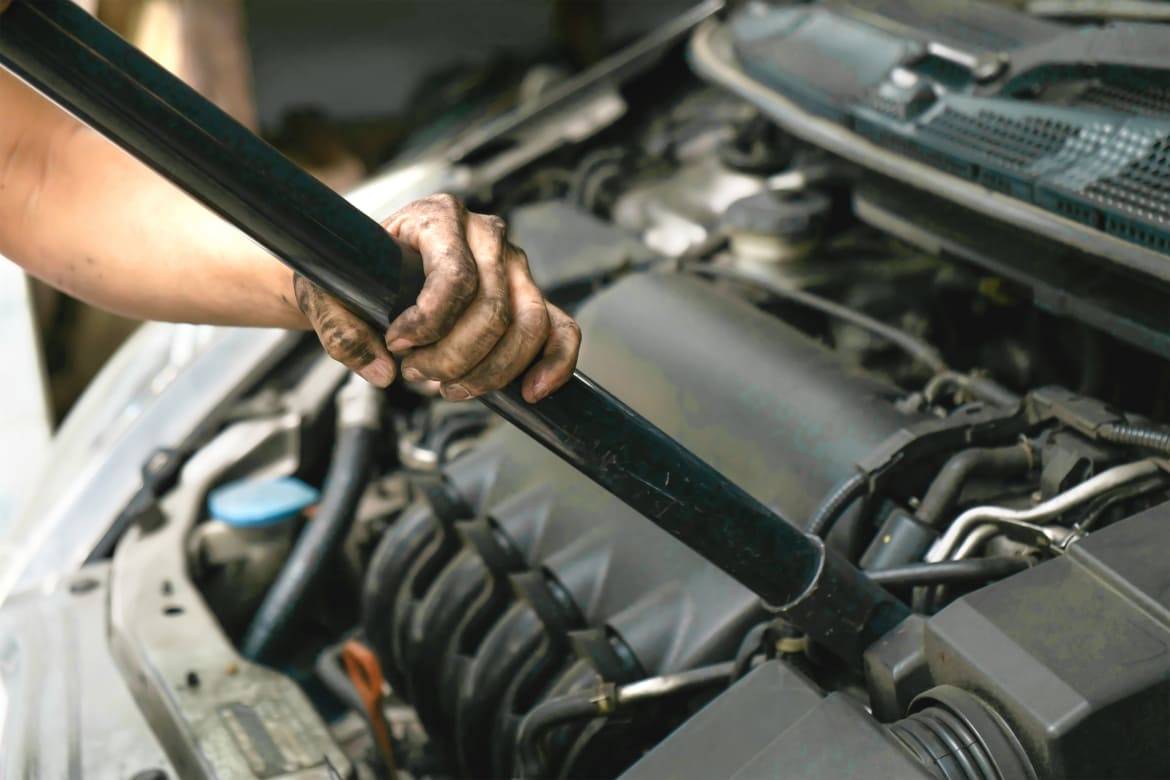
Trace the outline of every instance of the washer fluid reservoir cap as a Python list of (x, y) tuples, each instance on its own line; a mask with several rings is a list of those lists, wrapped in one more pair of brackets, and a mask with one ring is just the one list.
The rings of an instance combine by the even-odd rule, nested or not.
[(291, 519), (320, 499), (319, 491), (301, 480), (291, 477), (243, 480), (226, 484), (211, 491), (208, 500), (208, 509), (212, 517), (233, 527), (242, 529), (270, 527)]

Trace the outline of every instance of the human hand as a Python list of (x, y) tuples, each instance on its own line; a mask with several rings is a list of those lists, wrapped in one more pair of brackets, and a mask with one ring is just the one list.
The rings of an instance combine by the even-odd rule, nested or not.
[(466, 400), (503, 387), (524, 372), (522, 394), (527, 401), (535, 403), (563, 385), (573, 373), (580, 345), (580, 328), (566, 313), (546, 301), (532, 279), (524, 252), (507, 241), (507, 226), (499, 217), (469, 212), (457, 198), (442, 193), (410, 203), (382, 224), (400, 244), (421, 254), (426, 280), (416, 302), (393, 321), (384, 336), (304, 277), (294, 276), (295, 300), (331, 356), (377, 386), (388, 387), (398, 375), (394, 357), (401, 358), (401, 374), (409, 381), (437, 381), (444, 399)]

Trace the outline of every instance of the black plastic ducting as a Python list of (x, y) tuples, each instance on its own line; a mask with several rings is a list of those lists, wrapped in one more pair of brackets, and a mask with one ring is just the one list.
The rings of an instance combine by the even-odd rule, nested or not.
[(916, 699), (912, 714), (890, 726), (890, 732), (941, 780), (1028, 780), (1036, 777), (1021, 746), (1000, 718), (974, 695), (953, 686), (939, 686)]

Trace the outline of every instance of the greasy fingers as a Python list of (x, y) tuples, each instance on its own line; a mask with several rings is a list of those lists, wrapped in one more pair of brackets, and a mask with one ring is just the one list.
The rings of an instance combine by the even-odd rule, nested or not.
[(426, 378), (449, 382), (464, 376), (489, 355), (509, 330), (514, 315), (506, 266), (509, 247), (506, 238), (506, 224), (497, 217), (468, 213), (464, 221), (466, 242), (474, 257), (477, 270), (478, 284), (475, 295), (455, 323), (434, 343), (414, 351), (402, 363), (403, 374), (409, 378)]
[(528, 370), (523, 380), (522, 393), (526, 401), (533, 403), (541, 400), (564, 385), (571, 378), (579, 354), (581, 342), (581, 331), (576, 322), (564, 312), (552, 304), (546, 304), (550, 323), (549, 334), (540, 360)]
[(302, 278), (296, 277), (297, 303), (312, 323), (330, 355), (381, 387), (389, 384), (396, 375), (392, 355), (402, 358), (401, 371), (406, 380), (417, 383), (437, 382), (445, 399), (463, 400), (502, 388), (527, 371), (522, 394), (532, 403), (563, 385), (573, 372), (580, 344), (580, 330), (564, 312), (548, 304), (532, 279), (525, 254), (508, 241), (506, 223), (497, 217), (469, 212), (459, 200), (449, 195), (436, 195), (408, 204), (383, 224), (400, 244), (421, 254), (426, 279), (416, 302), (393, 321), (381, 341), (364, 322)]
[(386, 343), (392, 352), (399, 353), (436, 342), (445, 337), (475, 297), (479, 287), (480, 274), (466, 236), (467, 211), (459, 200), (449, 195), (435, 195), (410, 203), (393, 216), (383, 225), (397, 241), (421, 253), (426, 277), (423, 288), (415, 304), (402, 313), (391, 325), (386, 334)]
[(530, 276), (525, 255), (517, 248), (508, 244), (505, 261), (509, 296), (512, 308), (509, 327), (488, 355), (463, 376), (442, 386), (441, 393), (449, 400), (463, 400), (502, 388), (529, 366), (546, 343), (550, 330), (550, 320), (545, 300)]
[(345, 308), (338, 300), (325, 293), (304, 277), (296, 274), (294, 278), (294, 291), (297, 305), (317, 333), (323, 347), (331, 357), (357, 373), (370, 383), (379, 387), (387, 387), (394, 381), (396, 374), (395, 364), (381, 336), (365, 322)]

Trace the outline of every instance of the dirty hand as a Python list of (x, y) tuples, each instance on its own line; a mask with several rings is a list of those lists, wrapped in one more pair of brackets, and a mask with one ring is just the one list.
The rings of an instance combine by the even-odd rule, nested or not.
[(443, 193), (412, 202), (382, 224), (399, 243), (420, 253), (427, 278), (416, 302), (391, 324), (384, 337), (336, 300), (299, 275), (294, 278), (295, 301), (318, 334), (326, 352), (373, 384), (386, 387), (397, 375), (394, 357), (401, 358), (401, 374), (409, 381), (437, 380), (444, 399), (466, 400), (503, 387), (526, 370), (521, 391), (528, 402), (537, 402), (564, 384), (573, 372), (580, 344), (580, 329), (567, 314), (546, 301), (531, 277), (525, 252), (508, 242), (506, 223), (498, 217), (469, 212), (457, 198)]

